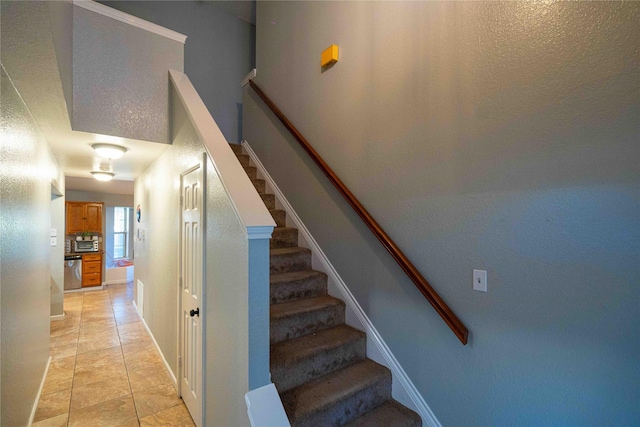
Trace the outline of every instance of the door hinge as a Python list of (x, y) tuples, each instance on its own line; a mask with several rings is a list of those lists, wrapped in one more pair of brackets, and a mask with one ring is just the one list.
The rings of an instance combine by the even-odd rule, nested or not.
[(180, 196), (180, 206), (183, 206), (183, 196)]
[(178, 357), (178, 367), (181, 368), (182, 368), (182, 357), (180, 357), (182, 356)]
[(179, 285), (181, 289), (183, 286), (183, 281), (182, 277), (179, 277)]

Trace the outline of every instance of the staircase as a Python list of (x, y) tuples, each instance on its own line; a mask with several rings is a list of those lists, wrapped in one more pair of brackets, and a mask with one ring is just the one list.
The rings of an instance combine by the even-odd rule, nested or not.
[(345, 302), (327, 295), (327, 275), (311, 269), (311, 250), (298, 247), (298, 229), (286, 227), (286, 213), (276, 208), (274, 194), (265, 194), (265, 181), (257, 178), (257, 168), (249, 164), (249, 155), (243, 154), (241, 145), (231, 144), (233, 150), (277, 224), (270, 243), (270, 367), (272, 379), (281, 396), (282, 402), (292, 426), (404, 426), (408, 427), (421, 426), (421, 419), (417, 414), (392, 399), (391, 394), (391, 372), (386, 368), (366, 358), (366, 334), (345, 324)]

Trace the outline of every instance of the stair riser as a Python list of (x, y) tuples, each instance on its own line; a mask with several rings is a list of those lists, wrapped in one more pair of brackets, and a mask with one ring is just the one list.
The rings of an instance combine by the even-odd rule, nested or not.
[(391, 382), (391, 376), (389, 375), (383, 379), (351, 394), (339, 397), (334, 403), (313, 413), (305, 414), (304, 418), (294, 420), (290, 423), (292, 427), (311, 426), (329, 426), (342, 425), (374, 408), (390, 398)]
[(271, 210), (270, 213), (277, 225), (277, 227), (286, 227), (286, 212), (283, 210)]
[(267, 209), (272, 210), (276, 209), (275, 208), (275, 196), (272, 194), (260, 194), (261, 197), (267, 208)]
[(257, 179), (257, 168), (253, 166), (249, 166), (243, 165), (243, 167), (248, 176), (251, 180)]
[(283, 229), (275, 228), (273, 232), (272, 237), (270, 241), (270, 248), (277, 248), (294, 247), (298, 246), (298, 230), (291, 228), (287, 229)]
[(244, 154), (236, 154), (236, 156), (242, 166), (249, 166), (250, 164), (250, 158), (248, 155)]
[(327, 293), (327, 280), (326, 275), (318, 275), (305, 280), (301, 280), (282, 283), (276, 285), (272, 285), (270, 291), (270, 303), (273, 304), (281, 303), (299, 299), (316, 297)]
[(311, 252), (303, 252), (299, 253), (282, 255), (270, 255), (270, 274), (278, 273), (307, 270), (311, 269)]
[(282, 366), (272, 359), (271, 370), (272, 380), (281, 394), (286, 391), (312, 380), (362, 360), (366, 357), (366, 337), (360, 337), (359, 339), (348, 342), (335, 348), (323, 349), (309, 357)]
[(270, 342), (272, 344), (300, 337), (339, 325), (345, 323), (345, 307), (343, 302), (342, 304), (332, 305), (319, 310), (308, 312), (300, 313), (282, 318), (271, 318), (270, 327)]
[(419, 415), (401, 404), (394, 400), (390, 400), (382, 405), (345, 425), (348, 427), (385, 427), (389, 426), (398, 427), (422, 427), (422, 421)]
[(243, 150), (242, 151), (242, 146), (243, 145), (234, 143), (235, 144), (229, 144), (232, 150), (236, 155), (241, 154), (242, 154)]
[(258, 193), (263, 194), (265, 193), (265, 181), (260, 179), (251, 179), (252, 183), (256, 189)]

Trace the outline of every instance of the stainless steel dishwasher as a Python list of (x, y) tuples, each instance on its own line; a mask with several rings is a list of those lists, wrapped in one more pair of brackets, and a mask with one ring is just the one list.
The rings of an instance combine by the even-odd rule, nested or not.
[(71, 255), (65, 256), (64, 265), (64, 290), (79, 289), (82, 287), (82, 255)]

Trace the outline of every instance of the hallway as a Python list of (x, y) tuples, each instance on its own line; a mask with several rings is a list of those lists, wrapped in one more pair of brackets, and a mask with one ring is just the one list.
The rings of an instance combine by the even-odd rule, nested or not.
[(65, 319), (51, 322), (51, 363), (34, 420), (33, 427), (52, 426), (190, 426), (194, 425), (182, 400), (178, 397), (165, 367), (133, 305), (133, 283), (108, 286), (106, 290), (81, 292), (65, 294), (64, 301)]

